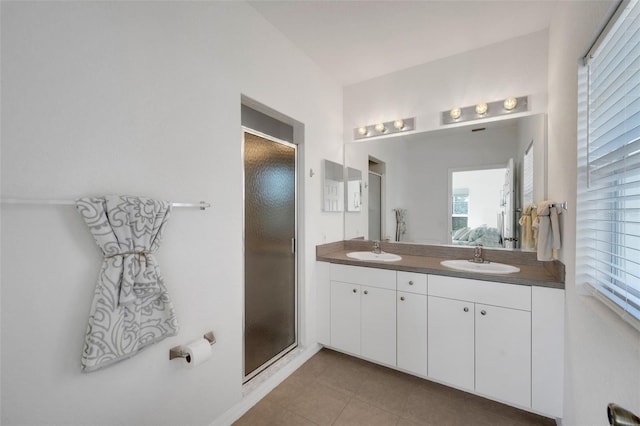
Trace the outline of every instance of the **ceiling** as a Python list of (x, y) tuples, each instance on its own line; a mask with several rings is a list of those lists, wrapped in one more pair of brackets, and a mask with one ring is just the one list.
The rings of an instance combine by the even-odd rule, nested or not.
[(248, 3), (340, 84), (345, 86), (428, 62), (548, 28), (557, 0), (492, 0), (396, 1), (298, 0), (278, 1), (262, 0)]

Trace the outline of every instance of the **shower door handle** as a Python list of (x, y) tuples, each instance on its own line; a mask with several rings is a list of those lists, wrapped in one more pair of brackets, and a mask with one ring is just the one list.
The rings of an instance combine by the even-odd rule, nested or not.
[(296, 252), (296, 240), (297, 239), (293, 238), (291, 240), (291, 250), (292, 254), (295, 254)]

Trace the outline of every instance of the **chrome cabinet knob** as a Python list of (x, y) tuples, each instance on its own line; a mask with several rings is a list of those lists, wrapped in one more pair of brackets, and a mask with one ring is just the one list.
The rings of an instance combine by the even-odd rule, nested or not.
[(486, 313), (486, 310), (482, 310), (481, 313), (481, 315), (484, 315), (482, 316), (486, 315), (487, 311)]
[(365, 289), (364, 294), (367, 295), (368, 293), (367, 289), (366, 291)]
[(415, 283), (413, 281), (409, 281), (409, 285), (413, 285)]
[(355, 289), (351, 290), (354, 292), (352, 293), (357, 293), (357, 290)]
[(399, 300), (404, 301), (405, 299), (405, 297), (403, 296), (399, 298), (401, 299)]
[(468, 312), (469, 310), (469, 308), (468, 307), (464, 307), (463, 311), (464, 309), (464, 312)]

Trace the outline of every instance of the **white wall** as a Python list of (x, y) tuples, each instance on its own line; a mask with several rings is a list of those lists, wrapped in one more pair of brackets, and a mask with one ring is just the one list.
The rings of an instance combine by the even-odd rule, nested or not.
[(546, 112), (547, 72), (547, 54), (548, 36), (546, 30), (460, 54), (345, 87), (344, 92), (344, 129), (345, 141), (351, 141), (355, 127), (401, 118), (416, 117), (416, 131), (426, 131), (440, 128), (440, 112), (459, 106), (473, 105), (482, 100), (489, 102), (503, 99), (509, 96), (530, 96), (529, 108), (532, 113)]
[[(157, 255), (182, 328), (178, 336), (162, 341), (125, 362), (82, 376), (79, 363), (91, 298), (102, 259), (80, 216), (70, 206), (2, 206), (2, 425), (36, 425), (41, 424), (206, 425), (242, 398), (242, 220), (243, 212), (240, 113), (241, 93), (304, 124), (301, 173), (304, 177), (302, 209), (306, 215), (301, 267), (303, 314), (309, 319), (301, 331), (307, 344), (315, 343), (314, 280), (315, 244), (343, 238), (342, 218), (321, 212), (320, 159), (342, 160), (342, 92), (334, 83), (244, 2), (2, 2), (2, 197), (64, 199), (109, 193), (143, 195), (176, 201), (210, 201), (214, 207), (206, 211), (175, 209)], [(168, 361), (168, 348), (201, 336), (207, 329), (216, 332), (213, 360), (195, 369), (187, 369), (182, 361)]]
[(615, 402), (635, 412), (640, 414), (640, 334), (593, 298), (579, 295), (576, 289), (575, 275), (576, 199), (576, 135), (577, 75), (578, 59), (583, 56), (598, 33), (610, 2), (559, 2), (549, 33), (549, 70), (548, 143), (549, 147), (548, 164), (549, 199), (569, 202), (569, 210), (561, 215), (563, 231), (563, 247), (560, 251), (560, 259), (566, 266), (566, 333), (565, 356), (565, 412), (563, 425), (607, 425), (606, 406), (609, 402)]
[[(491, 101), (513, 96), (530, 95), (529, 114), (546, 113), (547, 71), (547, 52), (548, 36), (546, 30), (414, 67), (349, 86), (344, 88), (344, 128), (345, 142), (352, 142), (354, 127), (404, 117), (416, 116), (416, 133), (441, 129), (440, 112), (456, 106), (473, 105), (480, 100)], [(445, 209), (441, 220), (421, 222), (425, 226), (432, 227), (436, 234), (426, 231), (410, 238), (433, 243), (447, 241), (447, 213)], [(365, 235), (367, 231), (366, 206), (366, 197), (363, 197), (363, 214), (348, 213), (345, 217), (345, 238)], [(385, 236), (395, 237), (395, 218), (391, 209), (398, 207), (407, 208), (405, 195), (387, 192), (386, 225)], [(395, 137), (382, 137), (380, 147), (382, 160), (394, 158), (402, 154), (392, 147), (384, 148), (384, 140), (394, 142)], [(352, 164), (347, 157), (346, 162), (351, 167), (367, 170), (366, 160)], [(389, 172), (386, 187), (395, 188)], [(446, 186), (437, 186), (437, 190), (443, 190), (446, 199)], [(435, 199), (439, 196), (425, 190)], [(407, 175), (406, 170), (400, 169), (400, 173)], [(354, 144), (346, 147), (347, 153)], [(489, 120), (477, 120), (477, 124)], [(410, 211), (407, 219), (412, 220)], [(496, 159), (497, 164), (503, 159)]]

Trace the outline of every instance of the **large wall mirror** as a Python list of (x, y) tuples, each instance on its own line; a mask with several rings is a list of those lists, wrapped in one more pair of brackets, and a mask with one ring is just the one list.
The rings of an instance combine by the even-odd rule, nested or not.
[(411, 243), (473, 245), (479, 241), (487, 246), (517, 249), (533, 249), (533, 247), (521, 247), (518, 220), (527, 206), (546, 198), (546, 115), (539, 114), (459, 127), (349, 143), (345, 143), (345, 166), (364, 171), (360, 212), (345, 214), (345, 239), (359, 238), (370, 239), (378, 239)]

